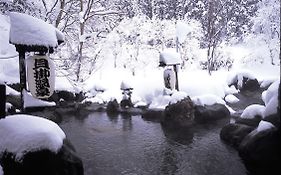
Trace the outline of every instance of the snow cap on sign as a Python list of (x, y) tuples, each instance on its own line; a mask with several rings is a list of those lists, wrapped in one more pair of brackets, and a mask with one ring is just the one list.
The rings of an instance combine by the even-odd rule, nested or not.
[(160, 53), (160, 61), (159, 59), (160, 65), (178, 65), (182, 63), (180, 55), (175, 49), (169, 48), (167, 49), (166, 49)]

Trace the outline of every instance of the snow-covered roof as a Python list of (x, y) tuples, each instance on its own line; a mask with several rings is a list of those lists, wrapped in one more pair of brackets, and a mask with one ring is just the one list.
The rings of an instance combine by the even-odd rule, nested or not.
[(160, 53), (160, 61), (159, 59), (160, 65), (176, 65), (181, 64), (182, 61), (180, 55), (175, 49), (169, 48), (167, 49), (166, 49)]
[(49, 120), (40, 117), (28, 115), (20, 114), (18, 115), (12, 115), (0, 120), (0, 139), (1, 137), (0, 146), (0, 154), (4, 152), (9, 152), (15, 154), (16, 160), (20, 160), (27, 152), (32, 152), (44, 149), (47, 149), (53, 152), (57, 153), (62, 146), (63, 141), (66, 137), (65, 133), (63, 132), (57, 124)]
[(32, 46), (58, 47), (59, 42), (63, 42), (64, 38), (64, 37), (62, 33), (57, 29), (53, 26), (47, 23), (40, 19), (35, 18), (31, 16), (24, 14), (15, 12), (11, 12), (10, 15), (10, 21), (11, 25), (10, 32), (10, 42), (14, 44)]

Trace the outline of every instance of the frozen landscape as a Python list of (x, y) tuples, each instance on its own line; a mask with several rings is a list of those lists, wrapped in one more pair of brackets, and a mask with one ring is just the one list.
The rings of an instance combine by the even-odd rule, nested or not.
[[(17, 162), (26, 162), (25, 166), (32, 166), (30, 156), (45, 156), (44, 161), (54, 156), (59, 165), (65, 160), (64, 155), (70, 155), (77, 164), (67, 163), (60, 169), (66, 169), (73, 174), (178, 174), (245, 174), (264, 174), (268, 168), (270, 173), (276, 173), (276, 156), (280, 155), (278, 138), (280, 133), (280, 2), (276, 0), (246, 1), (163, 1), (159, 0), (155, 1), (144, 0), (140, 1), (113, 0), (96, 2), (91, 0), (83, 1), (64, 0), (40, 1), (29, 0), (25, 1), (0, 0), (0, 83), (6, 86), (6, 98), (0, 98), (5, 104), (6, 118), (0, 119), (0, 175), (13, 174), (21, 171), (9, 169), (9, 161), (16, 161), (12, 166), (22, 167)], [(48, 51), (25, 52), (27, 88), (22, 91), (24, 112), (21, 108), (21, 97), (19, 59), (19, 45), (30, 46), (40, 46)], [(43, 70), (48, 79), (49, 94), (38, 95), (38, 85), (34, 79), (43, 75)], [(36, 65), (36, 59), (44, 59), (48, 61), (48, 66), (33, 75)], [(63, 172), (56, 167), (44, 174)]]

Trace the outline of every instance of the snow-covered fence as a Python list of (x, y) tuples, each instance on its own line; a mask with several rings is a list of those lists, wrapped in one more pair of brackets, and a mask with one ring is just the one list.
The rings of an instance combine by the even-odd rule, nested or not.
[(4, 84), (0, 84), (0, 119), (3, 118), (5, 118), (6, 110), (6, 86)]

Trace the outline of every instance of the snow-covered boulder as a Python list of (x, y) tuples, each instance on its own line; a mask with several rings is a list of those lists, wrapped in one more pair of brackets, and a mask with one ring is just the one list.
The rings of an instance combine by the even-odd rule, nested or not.
[(244, 71), (237, 72), (233, 74), (230, 74), (227, 79), (227, 84), (230, 86), (234, 85), (237, 88), (235, 89), (243, 90), (241, 91), (246, 90), (253, 91), (259, 89), (260, 87), (259, 83), (257, 79), (254, 74), (248, 71), (244, 70)]
[(265, 106), (257, 104), (253, 104), (249, 106), (245, 108), (245, 109), (241, 115), (241, 118), (248, 119), (254, 119), (255, 117), (262, 118), (263, 118), (265, 109)]
[(225, 104), (225, 101), (221, 98), (215, 95), (211, 94), (204, 94), (206, 95), (197, 96), (193, 97), (192, 100), (194, 103), (195, 104), (199, 106), (211, 105), (218, 104)]
[(235, 96), (231, 94), (230, 94), (226, 96), (225, 99), (226, 102), (231, 104), (239, 102), (239, 99)]
[(280, 132), (270, 123), (265, 121), (261, 121), (256, 129), (247, 135), (242, 141), (240, 145), (238, 150), (240, 155), (248, 169), (250, 169), (252, 173), (259, 175), (266, 174), (280, 174), (280, 160), (281, 162), (280, 149), (281, 146), (280, 141)]
[(165, 109), (165, 117), (163, 123), (172, 127), (178, 128), (179, 127), (181, 128), (188, 127), (192, 124), (194, 117), (194, 105), (191, 99), (188, 96), (183, 99), (176, 102), (177, 103), (169, 104)]
[(63, 174), (76, 175), (83, 173), (82, 161), (75, 155), (73, 148), (68, 142), (65, 134), (56, 123), (46, 119), (35, 116), (21, 114), (19, 115), (12, 115), (0, 120), (0, 136), (1, 140), (0, 145), (0, 159), (1, 165), (5, 174), (40, 174), (44, 175), (51, 174)]

